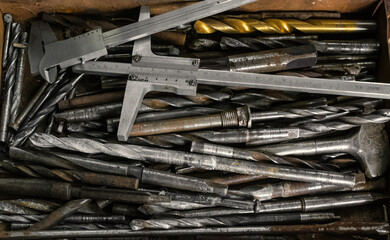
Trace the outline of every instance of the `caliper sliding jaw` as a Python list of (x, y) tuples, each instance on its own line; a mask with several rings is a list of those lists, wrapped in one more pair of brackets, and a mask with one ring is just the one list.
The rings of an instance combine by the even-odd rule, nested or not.
[[(188, 95), (192, 96), (196, 95), (197, 83), (195, 77), (181, 78), (165, 76), (161, 76), (160, 74), (153, 74), (131, 73), (128, 77), (121, 113), (117, 136), (119, 141), (126, 141), (128, 138), (131, 131), (140, 106), (146, 93), (150, 91), (170, 92), (180, 95)], [(151, 50), (151, 36), (148, 36), (135, 41), (132, 56), (132, 66), (175, 69), (182, 70), (197, 70), (199, 65), (199, 59), (159, 56), (155, 55)], [(139, 22), (150, 17), (149, 8), (144, 6), (142, 6), (140, 11)]]

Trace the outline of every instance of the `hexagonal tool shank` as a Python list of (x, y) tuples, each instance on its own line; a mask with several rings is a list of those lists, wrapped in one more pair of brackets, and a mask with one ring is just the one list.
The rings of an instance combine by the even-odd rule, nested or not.
[(41, 74), (47, 81), (52, 82), (56, 76), (56, 71), (55, 67), (65, 68), (79, 63), (97, 58), (106, 55), (107, 51), (106, 47), (116, 46), (126, 42), (133, 41), (152, 34), (165, 30), (209, 16), (243, 5), (253, 2), (255, 0), (206, 0), (145, 20), (124, 26), (104, 33), (99, 29), (93, 30), (84, 34), (66, 40), (53, 42), (44, 45), (45, 53), (40, 62), (39, 66), (39, 70)]

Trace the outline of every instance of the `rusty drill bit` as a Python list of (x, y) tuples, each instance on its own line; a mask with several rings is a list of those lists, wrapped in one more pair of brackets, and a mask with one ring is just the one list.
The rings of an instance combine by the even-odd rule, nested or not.
[(184, 228), (197, 228), (214, 226), (219, 227), (250, 225), (272, 224), (279, 223), (277, 224), (288, 223), (306, 223), (329, 222), (341, 219), (333, 214), (335, 213), (327, 212), (320, 213), (295, 213), (263, 214), (254, 214), (232, 215), (220, 216), (205, 218), (183, 218), (179, 219), (175, 218), (151, 219), (147, 220), (137, 219), (131, 221), (130, 226), (133, 230), (150, 229), (161, 229)]
[(377, 190), (385, 188), (386, 184), (386, 180), (383, 178), (379, 178), (381, 179), (371, 181), (361, 185), (356, 186), (352, 188), (341, 188), (337, 186), (333, 185), (316, 183), (312, 183), (290, 182), (284, 181), (279, 183), (267, 184), (258, 184), (250, 186), (244, 187), (238, 190), (229, 190), (229, 194), (231, 194), (253, 198), (262, 201), (268, 200), (276, 198), (285, 198), (310, 194), (311, 195), (321, 193), (326, 193), (344, 191), (368, 191)]
[(12, 35), (8, 53), (9, 57), (8, 59), (9, 61), (6, 72), (4, 77), (3, 86), (4, 90), (2, 95), (3, 99), (1, 107), (0, 135), (0, 142), (4, 143), (8, 143), (9, 138), (8, 131), (9, 125), (11, 118), (11, 109), (13, 90), (15, 83), (16, 74), (16, 70), (18, 55), (18, 50), (12, 44), (19, 42), (20, 35), (21, 33), (21, 29), (20, 24), (16, 23), (12, 23)]
[(44, 218), (38, 222), (33, 224), (32, 226), (28, 228), (28, 231), (38, 231), (43, 230), (49, 228), (59, 222), (64, 218), (71, 215), (77, 211), (79, 209), (89, 204), (92, 200), (90, 199), (78, 199), (76, 200), (72, 200), (68, 202), (64, 205), (52, 212)]
[(174, 132), (188, 131), (208, 128), (225, 127), (250, 127), (251, 125), (250, 111), (249, 107), (240, 107), (233, 111), (229, 111), (218, 114), (185, 118), (173, 119), (151, 122), (135, 123), (129, 136), (140, 136), (151, 135)]
[[(69, 223), (118, 223), (123, 222), (126, 220), (124, 215), (100, 215), (80, 214), (75, 214), (64, 218), (63, 221)], [(38, 222), (47, 216), (47, 214), (29, 215), (9, 215), (1, 214), (0, 216), (0, 220), (3, 221), (9, 222), (28, 223)]]
[(46, 148), (58, 147), (63, 149), (77, 151), (85, 153), (102, 153), (113, 156), (118, 156), (130, 159), (145, 161), (150, 161), (183, 166), (192, 166), (210, 170), (219, 170), (243, 174), (262, 175), (275, 178), (289, 180), (294, 180), (308, 182), (320, 182), (351, 187), (356, 184), (356, 179), (355, 175), (349, 174), (344, 174), (326, 171), (296, 168), (287, 166), (267, 164), (249, 161), (225, 158), (207, 155), (190, 153), (179, 151), (125, 144), (103, 143), (91, 139), (71, 138), (58, 138), (48, 134), (36, 133), (29, 139), (34, 146)]
[(58, 103), (58, 107), (61, 111), (70, 109), (87, 107), (102, 104), (113, 102), (121, 101), (123, 99), (124, 93), (123, 91), (118, 91), (116, 92), (112, 92), (97, 94), (96, 95), (79, 97), (71, 99), (67, 99), (63, 100)]
[(195, 22), (194, 27), (197, 32), (203, 34), (210, 34), (218, 31), (231, 34), (246, 34), (258, 31), (267, 34), (288, 34), (298, 32), (307, 34), (326, 33), (352, 33), (371, 32), (376, 30), (376, 22), (369, 20), (348, 20), (344, 19), (340, 20), (330, 19), (311, 19), (304, 21), (292, 19), (266, 19), (262, 20), (250, 19), (237, 19), (233, 18), (221, 19), (206, 18)]
[(4, 192), (8, 192), (12, 191), (17, 192), (23, 195), (40, 197), (44, 196), (48, 198), (53, 198), (65, 200), (69, 200), (72, 198), (81, 198), (104, 199), (110, 199), (120, 201), (137, 203), (154, 202), (168, 202), (171, 200), (166, 196), (160, 196), (138, 191), (107, 188), (103, 188), (89, 187), (81, 185), (75, 185), (68, 183), (43, 179), (21, 178), (2, 178), (0, 181), (0, 191)]
[(0, 162), (0, 167), (7, 169), (11, 171), (17, 170), (28, 176), (33, 177), (45, 177), (57, 179), (61, 179), (70, 182), (79, 182), (87, 184), (120, 188), (137, 189), (139, 184), (138, 178), (132, 178), (120, 176), (105, 174), (100, 174), (91, 172), (71, 170), (57, 169), (50, 169), (42, 166), (22, 164), (17, 162), (13, 162), (8, 160), (3, 160), (3, 162)]
[(26, 57), (25, 50), (27, 42), (28, 34), (27, 32), (22, 32), (20, 36), (20, 44), (22, 45), (20, 49), (19, 50), (16, 69), (15, 82), (13, 90), (11, 109), (11, 114), (10, 123), (13, 123), (15, 121), (19, 114), (19, 109), (21, 101), (22, 93), (22, 87), (24, 78), (25, 64), (25, 59)]
[(0, 212), (4, 214), (20, 215), (23, 214), (38, 214), (42, 212), (50, 212), (54, 210), (60, 206), (58, 203), (51, 201), (44, 200), (38, 199), (17, 199), (13, 200), (1, 200), (0, 203)]

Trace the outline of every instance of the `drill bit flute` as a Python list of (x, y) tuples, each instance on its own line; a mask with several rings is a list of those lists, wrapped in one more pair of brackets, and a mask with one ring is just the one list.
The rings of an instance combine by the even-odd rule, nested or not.
[(249, 161), (232, 159), (184, 152), (165, 149), (160, 149), (156, 148), (125, 144), (101, 143), (97, 141), (89, 139), (73, 138), (57, 138), (48, 134), (36, 133), (29, 139), (34, 146), (46, 148), (57, 147), (64, 149), (88, 153), (103, 153), (108, 155), (124, 157), (125, 158), (143, 161), (150, 161), (177, 165), (192, 166), (210, 170), (219, 170), (244, 174), (259, 175), (288, 180), (294, 180), (308, 182), (320, 182), (352, 187), (356, 184), (356, 180), (355, 175), (349, 174), (334, 173), (334, 172), (295, 168), (286, 166), (266, 164)]

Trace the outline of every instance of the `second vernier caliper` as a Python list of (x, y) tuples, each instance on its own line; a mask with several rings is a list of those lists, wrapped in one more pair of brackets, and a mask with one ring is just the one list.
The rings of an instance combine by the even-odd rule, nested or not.
[[(30, 46), (36, 46), (29, 53), (31, 71), (33, 74), (39, 71), (43, 78), (51, 83), (56, 79), (58, 67), (65, 68), (103, 56), (107, 54), (107, 47), (111, 47), (139, 39), (146, 36), (203, 18), (247, 4), (256, 0), (204, 0), (197, 3), (172, 11), (156, 16), (109, 31), (103, 33), (101, 29), (93, 30), (75, 37), (60, 41), (56, 41), (54, 34), (48, 33), (49, 29), (37, 29), (31, 32), (33, 39), (38, 39)], [(46, 37), (51, 36), (52, 41), (39, 41), (40, 37), (38, 32)]]
[[(105, 62), (88, 62), (74, 66), (73, 71), (81, 73), (115, 76), (127, 76), (128, 78), (117, 135), (119, 140), (126, 141), (128, 138), (144, 96), (147, 92), (152, 91), (170, 92), (182, 95), (196, 95), (197, 83), (225, 86), (271, 89), (292, 91), (341, 95), (364, 97), (390, 99), (390, 84), (333, 80), (327, 79), (296, 77), (279, 75), (233, 72), (202, 69), (198, 69), (199, 59), (187, 58), (167, 57), (154, 55), (151, 51), (151, 45), (150, 36), (135, 41), (132, 55), (133, 59), (132, 64), (127, 63)], [(149, 9), (146, 7), (141, 7), (140, 22), (149, 17)]]

